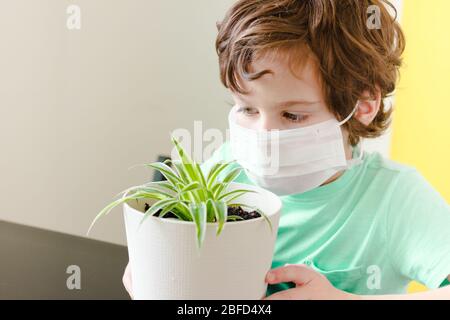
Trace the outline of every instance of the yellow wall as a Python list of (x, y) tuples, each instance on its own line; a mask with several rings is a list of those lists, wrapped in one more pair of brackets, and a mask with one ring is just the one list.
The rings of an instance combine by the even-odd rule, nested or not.
[[(405, 64), (401, 72), (401, 79), (397, 91), (394, 116), (392, 146), (392, 159), (415, 166), (440, 193), (450, 202), (450, 20), (448, 16), (450, 11), (450, 0), (404, 0), (402, 23), (406, 36)], [(412, 291), (423, 290), (421, 286), (414, 284), (410, 287)]]

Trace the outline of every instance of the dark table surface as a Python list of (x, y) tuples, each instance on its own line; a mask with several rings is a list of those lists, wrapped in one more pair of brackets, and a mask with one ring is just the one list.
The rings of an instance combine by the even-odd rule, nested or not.
[[(0, 299), (129, 299), (122, 283), (123, 270), (128, 260), (128, 256), (126, 247), (69, 235), (6, 222), (0, 221)], [(80, 289), (69, 289), (67, 283), (74, 283), (73, 278), (79, 274), (75, 271), (79, 266), (80, 284)], [(77, 266), (71, 270), (69, 266)]]

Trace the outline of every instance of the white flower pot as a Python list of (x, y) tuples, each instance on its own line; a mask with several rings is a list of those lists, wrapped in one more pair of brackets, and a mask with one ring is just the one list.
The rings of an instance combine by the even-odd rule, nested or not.
[(272, 223), (272, 232), (266, 220), (262, 217), (245, 221), (227, 222), (220, 235), (216, 236), (217, 223), (208, 223), (205, 237), (202, 247), (198, 249), (196, 239), (195, 223), (168, 218), (148, 217), (139, 228), (143, 215), (145, 202), (152, 204), (145, 199), (124, 204), (124, 214), (132, 279), (134, 299), (261, 299), (265, 294), (267, 287), (265, 276), (271, 266), (282, 204), (280, 198), (268, 191), (254, 186), (232, 183), (229, 190), (245, 188), (258, 193), (248, 193), (233, 201), (256, 207), (263, 211)]

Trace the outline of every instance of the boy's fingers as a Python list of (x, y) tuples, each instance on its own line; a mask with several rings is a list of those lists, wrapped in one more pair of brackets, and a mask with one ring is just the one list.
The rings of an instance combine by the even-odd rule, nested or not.
[(306, 300), (308, 299), (306, 294), (302, 294), (301, 286), (296, 288), (293, 288), (278, 292), (271, 295), (263, 299), (266, 300)]
[(302, 285), (307, 283), (317, 276), (317, 273), (312, 269), (305, 265), (289, 265), (273, 269), (267, 273), (266, 278), (266, 282), (270, 284), (274, 284), (288, 282), (293, 282), (298, 285)]

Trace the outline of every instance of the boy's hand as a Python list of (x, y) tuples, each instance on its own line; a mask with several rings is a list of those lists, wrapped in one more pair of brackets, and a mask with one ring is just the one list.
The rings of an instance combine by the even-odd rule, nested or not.
[(133, 299), (132, 290), (132, 282), (131, 275), (130, 264), (128, 263), (125, 269), (124, 274), (122, 279), (123, 283), (124, 286), (131, 298), (132, 299)]
[[(285, 290), (264, 298), (268, 300), (313, 300), (317, 299), (324, 300), (334, 300), (355, 299), (359, 298), (356, 296), (337, 289), (333, 287), (326, 277), (310, 268), (305, 265), (288, 265), (283, 267), (277, 268), (269, 271), (266, 277), (266, 281), (270, 284), (275, 284), (285, 282), (293, 282), (296, 284), (296, 288)], [(132, 283), (130, 265), (128, 264), (125, 269), (123, 277), (123, 283), (130, 297), (133, 298), (132, 289)]]
[(329, 282), (325, 276), (317, 272), (311, 268), (305, 265), (286, 265), (286, 266), (274, 269), (268, 272), (266, 276), (266, 282), (269, 284), (275, 284), (287, 282), (294, 282), (296, 287), (275, 293), (265, 298), (265, 300), (336, 300), (357, 299), (357, 296), (345, 292), (337, 289)]

